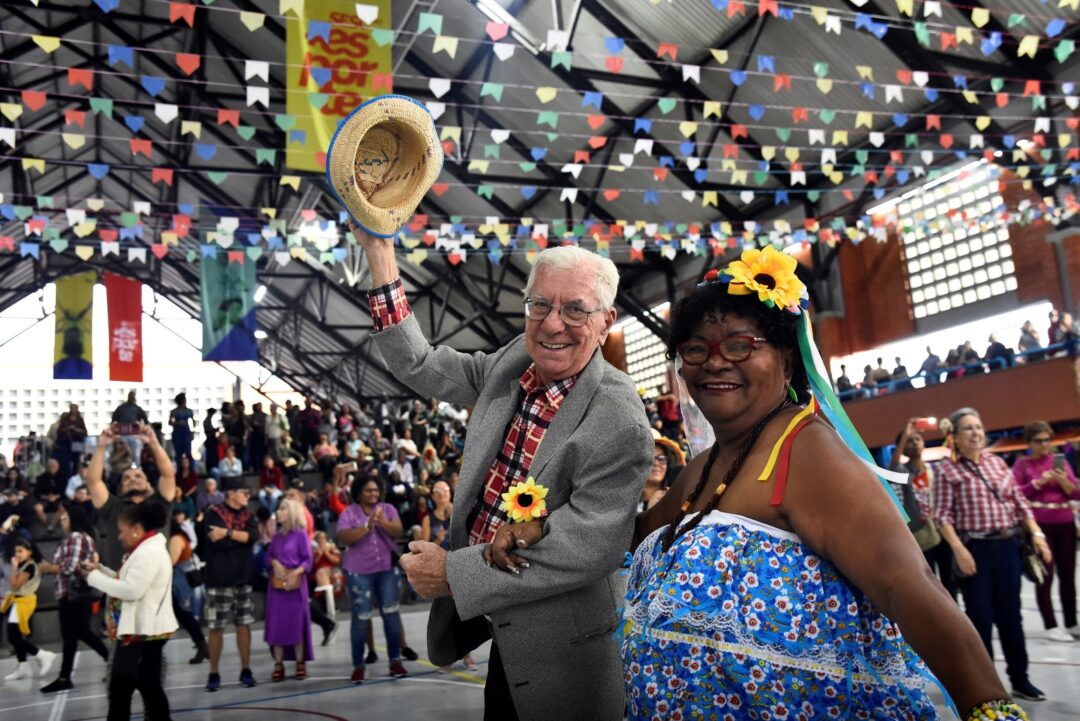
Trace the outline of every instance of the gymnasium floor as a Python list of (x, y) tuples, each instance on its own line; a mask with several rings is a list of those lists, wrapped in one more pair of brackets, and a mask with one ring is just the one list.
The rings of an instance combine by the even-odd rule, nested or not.
[[(177, 721), (270, 721), (294, 719), (425, 721), (463, 721), (483, 718), (483, 682), (486, 672), (487, 644), (473, 655), (481, 668), (474, 676), (458, 665), (451, 674), (440, 674), (425, 660), (405, 664), (411, 676), (396, 680), (388, 678), (384, 652), (380, 651), (380, 660), (368, 669), (368, 681), (360, 687), (350, 686), (348, 619), (341, 615), (339, 633), (330, 647), (316, 649), (316, 661), (308, 665), (309, 680), (269, 683), (272, 662), (261, 641), (261, 629), (253, 635), (253, 668), (260, 685), (249, 690), (236, 683), (239, 670), (231, 635), (226, 637), (226, 660), (222, 665), (223, 688), (213, 695), (203, 691), (208, 665), (188, 666), (192, 645), (182, 636), (166, 644), (169, 662), (168, 690), (173, 716)], [(1062, 644), (1045, 640), (1035, 606), (1032, 586), (1025, 584), (1024, 613), (1033, 682), (1047, 693), (1049, 701), (1026, 705), (1031, 721), (1076, 721), (1080, 716), (1080, 643)], [(101, 682), (105, 666), (92, 652), (80, 651), (75, 672), (76, 690), (44, 698), (38, 691), (39, 680), (0, 683), (0, 718), (4, 721), (87, 721), (105, 718), (107, 704)], [(409, 643), (423, 656), (427, 611), (423, 605), (405, 608), (404, 623)], [(15, 659), (0, 659), (0, 675), (7, 675)], [(382, 647), (381, 627), (376, 623), (376, 643)], [(134, 709), (142, 709), (137, 694)], [(942, 705), (943, 719), (951, 718)], [(56, 676), (54, 668), (46, 682)]]

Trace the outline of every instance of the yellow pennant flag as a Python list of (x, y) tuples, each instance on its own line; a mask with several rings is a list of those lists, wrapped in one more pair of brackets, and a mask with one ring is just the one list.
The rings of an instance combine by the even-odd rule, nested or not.
[(820, 6), (811, 6), (811, 14), (818, 25), (822, 25), (825, 23), (828, 13), (828, 9)]
[(1017, 53), (1017, 57), (1021, 57), (1027, 55), (1033, 59), (1038, 51), (1040, 37), (1036, 35), (1028, 35), (1022, 39), (1018, 46)]
[(279, 183), (280, 186), (289, 186), (298, 192), (301, 180), (300, 176), (290, 175), (281, 175)]
[(724, 49), (710, 49), (710, 52), (715, 60), (722, 65), (727, 63), (729, 56), (728, 50)]
[(0, 114), (3, 114), (8, 120), (13, 122), (23, 114), (23, 106), (18, 103), (0, 103)]
[(88, 220), (77, 224), (73, 227), (73, 231), (78, 238), (84, 238), (96, 230), (96, 220)]
[(704, 191), (702, 198), (702, 207), (706, 207), (710, 206), (714, 207), (718, 207), (718, 195), (717, 191)]
[(196, 138), (201, 138), (201, 130), (202, 124), (198, 121), (185, 121), (187, 120), (181, 122), (181, 136), (188, 135), (188, 134), (192, 135)]
[(535, 94), (544, 105), (550, 102), (557, 96), (557, 89), (549, 86), (545, 86), (536, 88)]
[(972, 22), (976, 27), (981, 28), (987, 24), (990, 18), (990, 14), (988, 9), (983, 7), (976, 7), (972, 9), (971, 18)]
[(44, 174), (46, 166), (45, 161), (39, 158), (23, 158), (21, 164), (23, 170), (36, 169), (39, 174)]
[(433, 41), (433, 46), (432, 50), (433, 54), (440, 52), (446, 52), (451, 58), (455, 58), (458, 46), (458, 38), (453, 36), (436, 35)]
[(1030, 174), (1030, 166), (1023, 165), (1018, 167), (1017, 167), (1015, 171), (1020, 177), (1025, 178)]
[(704, 106), (704, 118), (707, 119), (713, 116), (720, 118), (722, 117), (722, 107), (720, 101), (705, 101)]
[(1070, 133), (1058, 133), (1058, 143), (1060, 148), (1065, 148), (1071, 144), (1071, 137), (1072, 137)]
[(474, 159), (469, 162), (467, 169), (470, 172), (475, 171), (485, 175), (489, 169), (490, 161), (488, 160)]
[(1019, 148), (1013, 149), (1012, 158), (1012, 162), (1017, 163), (1023, 163), (1028, 159), (1025, 150)]
[(747, 185), (748, 181), (748, 170), (737, 170), (732, 172), (732, 184)]
[(775, 158), (776, 154), (776, 148), (773, 146), (761, 146), (761, 152), (762, 158), (767, 161), (771, 161)]
[(859, 65), (855, 67), (860, 78), (867, 80), (873, 81), (874, 72), (872, 66), (863, 65)]
[(870, 111), (860, 111), (856, 113), (855, 128), (863, 127), (869, 129), (873, 129), (873, 113)]
[(721, 171), (727, 171), (729, 170), (734, 171), (737, 169), (737, 164), (734, 158), (724, 158), (721, 162)]
[(968, 90), (964, 90), (961, 94), (966, 101), (970, 104), (975, 105), (979, 105), (979, 100), (977, 95), (974, 91)]
[(697, 131), (698, 127), (698, 123), (693, 121), (682, 121), (679, 125), (679, 132), (686, 138), (691, 138)]
[(834, 130), (832, 138), (832, 145), (848, 145), (848, 130)]
[(980, 116), (975, 119), (975, 124), (978, 130), (983, 131), (987, 129), (991, 123), (991, 118), (988, 116)]
[(1063, 8), (1068, 7), (1075, 11), (1076, 10), (1080, 10), (1080, 0), (1059, 0), (1058, 4), (1058, 8)]
[(459, 145), (461, 141), (461, 127), (457, 126), (445, 126), (441, 129), (440, 136), (440, 140), (452, 140)]
[(249, 31), (253, 32), (263, 27), (265, 20), (265, 15), (261, 13), (246, 11), (240, 11), (240, 18), (242, 22)]
[(968, 44), (973, 44), (974, 42), (973, 29), (969, 26), (958, 26), (955, 30), (955, 35), (958, 45), (967, 43)]
[(69, 147), (76, 150), (84, 146), (86, 142), (85, 135), (81, 134), (62, 132), (61, 134), (63, 142)]
[(163, 245), (179, 245), (179, 238), (176, 231), (167, 231), (161, 231), (160, 238)]
[(793, 163), (797, 161), (800, 156), (800, 152), (799, 148), (793, 147), (787, 147), (784, 152), (785, 156), (789, 162)]
[(303, 15), (304, 7), (304, 0), (279, 0), (279, 13), (277, 14), (284, 16), (288, 11), (293, 11), (296, 16), (299, 17)]
[(910, 17), (914, 15), (914, 0), (896, 0), (896, 6), (899, 12)]
[(43, 49), (47, 53), (53, 53), (60, 45), (60, 41), (59, 37), (39, 35), (33, 35), (32, 38), (33, 42)]
[(831, 90), (833, 86), (833, 80), (829, 78), (818, 78), (816, 81), (816, 85), (820, 92), (824, 94), (828, 94)]

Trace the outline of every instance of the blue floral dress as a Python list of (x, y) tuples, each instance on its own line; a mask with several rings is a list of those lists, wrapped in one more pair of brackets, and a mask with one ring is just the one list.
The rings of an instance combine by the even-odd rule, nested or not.
[(697, 527), (682, 535), (665, 554), (661, 549), (662, 528), (650, 535), (637, 550), (630, 572), (621, 647), (631, 720), (716, 719), (720, 721), (806, 719), (898, 719), (921, 721), (939, 718), (926, 690), (937, 683), (901, 636), (898, 628), (871, 605), (830, 563), (811, 553), (797, 536), (742, 516), (713, 511)]

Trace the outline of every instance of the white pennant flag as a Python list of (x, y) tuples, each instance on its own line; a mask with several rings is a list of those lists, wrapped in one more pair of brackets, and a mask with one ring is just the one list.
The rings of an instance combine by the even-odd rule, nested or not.
[(1036, 119), (1034, 127), (1034, 132), (1038, 133), (1042, 132), (1046, 133), (1050, 132), (1050, 118), (1044, 116)]
[(835, 165), (837, 162), (837, 153), (835, 148), (828, 148), (822, 150), (820, 161), (822, 165), (830, 163)]
[(809, 145), (819, 144), (824, 145), (825, 143), (825, 129), (809, 129)]
[(446, 106), (443, 102), (427, 101), (426, 105), (431, 115), (433, 120), (439, 120), (445, 112)]
[(560, 200), (568, 200), (572, 203), (576, 202), (578, 193), (578, 188), (564, 188), (560, 195)]
[(110, 253), (119, 256), (119, 251), (120, 245), (118, 241), (101, 241), (100, 245), (102, 257), (107, 257)]
[(270, 96), (268, 87), (257, 87), (249, 86), (247, 89), (247, 105), (250, 106), (260, 103), (267, 107), (269, 107)]
[(885, 140), (885, 134), (880, 131), (874, 131), (869, 134), (869, 142), (875, 147), (880, 147), (884, 144)]
[(442, 98), (451, 88), (451, 81), (446, 78), (429, 78), (429, 88), (436, 98)]
[(578, 164), (566, 164), (561, 168), (561, 172), (567, 173), (572, 175), (575, 179), (578, 179), (580, 175), (584, 165)]
[(886, 103), (892, 102), (894, 101), (902, 103), (903, 101), (903, 97), (902, 88), (898, 85), (891, 84), (885, 86), (885, 91)]
[(984, 147), (984, 139), (982, 133), (971, 134), (969, 141), (969, 149), (982, 148)]
[(133, 201), (133, 212), (142, 215), (151, 215), (151, 203), (148, 201)]
[(155, 114), (163, 123), (169, 124), (178, 117), (178, 106), (174, 104), (160, 103), (155, 103)]
[(76, 209), (70, 208), (66, 210), (66, 214), (69, 225), (74, 226), (84, 222), (86, 218), (86, 211), (82, 209)]
[(682, 77), (684, 82), (692, 80), (696, 83), (700, 84), (700, 78), (701, 70), (700, 66), (694, 65), (682, 65)]
[(925, 0), (924, 5), (924, 17), (929, 17), (933, 16), (942, 17), (941, 3), (937, 0)]
[(790, 174), (790, 183), (792, 186), (797, 185), (806, 185), (806, 171), (792, 171)]
[(632, 167), (634, 159), (634, 155), (630, 153), (619, 153), (619, 160), (620, 164), (626, 167)]
[(275, 263), (280, 266), (284, 266), (288, 264), (291, 260), (291, 256), (290, 252), (286, 251), (275, 251), (273, 255)]
[(515, 49), (515, 45), (504, 42), (493, 43), (493, 51), (500, 61), (505, 61), (509, 59), (513, 56)]
[(9, 147), (15, 147), (15, 135), (16, 133), (15, 128), (0, 127), (0, 142), (6, 143)]
[(562, 52), (567, 50), (570, 38), (568, 31), (549, 29), (547, 33), (547, 46), (545, 49), (549, 52)]
[(491, 129), (491, 135), (493, 142), (500, 145), (510, 138), (510, 131), (505, 129)]
[(701, 159), (697, 157), (689, 157), (685, 159), (685, 163), (689, 170), (694, 171), (699, 168), (701, 163)]
[(924, 165), (932, 165), (934, 158), (934, 152), (931, 150), (924, 150), (919, 153)]
[(138, 261), (144, 264), (146, 263), (146, 255), (147, 249), (144, 247), (130, 247), (128, 250), (128, 261), (131, 262)]
[(826, 33), (831, 32), (839, 36), (842, 32), (841, 25), (841, 17), (830, 14), (826, 16), (825, 27)]
[(693, 202), (697, 194), (692, 190), (685, 190), (681, 192), (681, 197), (687, 202)]
[(269, 83), (269, 61), (245, 60), (245, 80), (250, 80), (255, 76)]
[(638, 138), (635, 143), (634, 150), (634, 155), (642, 152), (651, 157), (652, 156), (654, 140), (645, 138)]

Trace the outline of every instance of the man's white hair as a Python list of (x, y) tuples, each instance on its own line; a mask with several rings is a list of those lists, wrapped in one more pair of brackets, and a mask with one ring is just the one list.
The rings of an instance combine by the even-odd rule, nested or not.
[(619, 283), (619, 273), (614, 263), (609, 259), (577, 246), (568, 245), (548, 248), (539, 253), (531, 269), (525, 290), (525, 295), (530, 296), (539, 269), (544, 266), (554, 269), (574, 269), (585, 268), (592, 271), (596, 277), (595, 291), (602, 309), (610, 308), (614, 303)]

